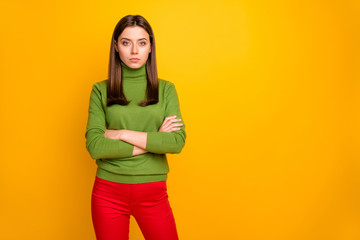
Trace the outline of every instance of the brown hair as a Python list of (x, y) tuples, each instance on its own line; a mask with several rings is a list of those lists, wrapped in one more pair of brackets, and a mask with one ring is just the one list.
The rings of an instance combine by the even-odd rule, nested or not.
[(141, 27), (146, 30), (149, 35), (151, 46), (151, 51), (145, 64), (146, 64), (147, 85), (146, 94), (147, 100), (143, 100), (137, 105), (141, 106), (145, 106), (158, 103), (158, 96), (159, 92), (158, 87), (159, 84), (158, 81), (155, 48), (155, 40), (154, 35), (152, 29), (150, 25), (145, 18), (139, 15), (128, 15), (119, 20), (115, 28), (112, 36), (110, 52), (110, 56), (108, 76), (107, 91), (107, 106), (110, 106), (114, 104), (127, 105), (131, 102), (126, 99), (126, 98), (123, 92), (122, 77), (121, 60), (119, 54), (115, 48), (115, 44), (118, 40), (118, 38), (126, 27), (131, 26), (137, 26)]

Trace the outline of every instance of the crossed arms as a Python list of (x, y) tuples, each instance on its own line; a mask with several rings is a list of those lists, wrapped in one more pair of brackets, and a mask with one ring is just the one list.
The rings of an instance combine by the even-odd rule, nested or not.
[(125, 158), (149, 152), (158, 154), (173, 153), (180, 153), (185, 143), (186, 136), (184, 123), (174, 123), (181, 120), (181, 116), (178, 99), (174, 84), (171, 83), (166, 91), (166, 109), (165, 116), (167, 116), (158, 132), (144, 132), (121, 129), (122, 130), (110, 130), (106, 129), (106, 124), (105, 113), (101, 101), (101, 91), (97, 83), (93, 85), (90, 97), (88, 121), (85, 134), (86, 140), (86, 147), (88, 151), (93, 159), (108, 158)]
[[(120, 129), (122, 130), (112, 130), (106, 129), (104, 135), (105, 138), (116, 140), (124, 141), (133, 145), (134, 145), (132, 156), (138, 155), (141, 154), (148, 152), (146, 149), (147, 143), (147, 132), (143, 132), (130, 130)], [(165, 118), (164, 122), (159, 130), (159, 132), (170, 132), (168, 133), (182, 129), (174, 126), (181, 126), (184, 124), (180, 123), (175, 123), (173, 122), (181, 121), (181, 119), (177, 119), (176, 116), (171, 116), (166, 118)]]

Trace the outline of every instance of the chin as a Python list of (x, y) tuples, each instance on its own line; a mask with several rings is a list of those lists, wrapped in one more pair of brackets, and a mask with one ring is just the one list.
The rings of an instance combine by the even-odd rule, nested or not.
[(137, 62), (137, 63), (130, 62), (130, 66), (136, 67), (137, 68), (141, 67), (144, 63)]

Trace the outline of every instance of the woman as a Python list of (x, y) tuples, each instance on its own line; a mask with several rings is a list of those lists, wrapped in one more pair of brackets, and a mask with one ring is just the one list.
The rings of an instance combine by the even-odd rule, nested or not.
[(178, 98), (174, 84), (166, 80), (158, 79), (156, 62), (154, 34), (148, 22), (141, 15), (128, 15), (121, 19), (116, 26), (112, 36), (108, 79), (93, 84), (90, 97), (88, 121), (85, 135), (87, 149), (93, 159), (96, 159), (97, 169), (92, 194), (91, 205), (93, 226), (98, 240), (115, 240), (129, 239), (129, 225), (130, 215), (134, 216), (146, 240), (169, 240), (178, 239), (175, 221), (168, 199), (166, 180), (169, 169), (166, 153), (180, 153), (185, 143), (186, 136), (184, 123), (181, 116)]

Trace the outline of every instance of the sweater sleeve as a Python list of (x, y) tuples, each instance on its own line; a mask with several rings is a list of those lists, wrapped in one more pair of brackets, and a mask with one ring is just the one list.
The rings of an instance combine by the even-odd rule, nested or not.
[(165, 109), (165, 117), (176, 115), (176, 118), (180, 118), (181, 121), (175, 123), (181, 123), (184, 125), (179, 126), (180, 130), (176, 130), (172, 132), (147, 132), (147, 137), (146, 150), (150, 152), (159, 154), (172, 153), (180, 153), (183, 148), (185, 144), (186, 137), (185, 126), (184, 120), (183, 120), (181, 115), (178, 97), (175, 86), (174, 84), (170, 82), (170, 86), (167, 89), (165, 93), (166, 108)]
[(93, 159), (100, 159), (105, 158), (109, 159), (114, 158), (122, 158), (131, 157), (135, 146), (124, 141), (111, 139), (104, 137), (106, 123), (104, 110), (102, 106), (101, 99), (101, 93), (98, 86), (95, 82), (92, 87), (89, 104), (88, 115), (88, 120), (85, 134), (86, 142), (86, 147), (88, 151)]

